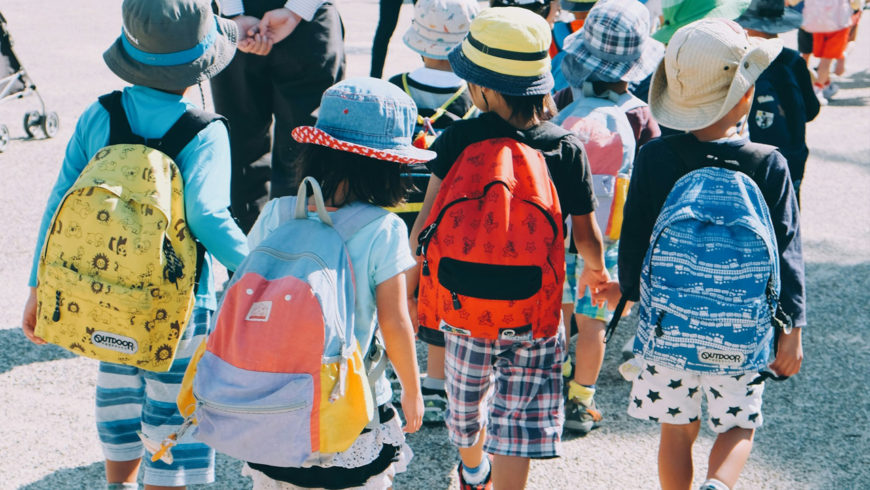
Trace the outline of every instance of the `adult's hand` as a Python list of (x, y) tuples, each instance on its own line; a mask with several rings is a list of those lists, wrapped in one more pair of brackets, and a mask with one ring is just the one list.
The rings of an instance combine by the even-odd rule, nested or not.
[(233, 18), (239, 28), (240, 38), (237, 45), (239, 51), (263, 56), (269, 53), (273, 42), (264, 34), (259, 29), (260, 19), (252, 16), (241, 15)]
[(300, 16), (285, 7), (268, 11), (259, 22), (259, 32), (267, 36), (273, 45), (280, 42), (291, 34), (302, 20)]

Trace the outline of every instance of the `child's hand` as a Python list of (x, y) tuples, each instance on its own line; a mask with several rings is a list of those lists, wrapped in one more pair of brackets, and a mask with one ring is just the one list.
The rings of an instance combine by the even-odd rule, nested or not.
[(577, 281), (576, 288), (577, 286), (578, 295), (585, 290), (587, 286), (592, 294), (592, 304), (599, 307), (603, 304), (604, 298), (595, 299), (600, 290), (605, 287), (610, 280), (609, 272), (605, 269), (595, 270), (584, 265), (583, 269), (580, 276)]
[(22, 331), (29, 340), (35, 344), (40, 345), (47, 343), (44, 339), (40, 338), (35, 335), (37, 301), (36, 296), (36, 288), (30, 288), (30, 292), (25, 304), (22, 316)]
[[(621, 297), (621, 293), (618, 281), (614, 280), (610, 280), (606, 285), (599, 289), (597, 294), (593, 293), (592, 298), (593, 304), (604, 303), (608, 310), (614, 311)], [(625, 307), (621, 316), (626, 316), (630, 314), (631, 308), (634, 303), (630, 301), (626, 301)]]
[(403, 430), (407, 433), (413, 433), (420, 429), (423, 420), (424, 406), (422, 395), (420, 390), (410, 391), (403, 388), (401, 400), (402, 409), (406, 422)]
[(791, 376), (797, 374), (801, 367), (803, 356), (801, 334), (802, 328), (792, 328), (791, 332), (787, 334), (783, 332), (779, 337), (776, 357), (773, 363), (769, 366), (773, 371), (782, 376)]

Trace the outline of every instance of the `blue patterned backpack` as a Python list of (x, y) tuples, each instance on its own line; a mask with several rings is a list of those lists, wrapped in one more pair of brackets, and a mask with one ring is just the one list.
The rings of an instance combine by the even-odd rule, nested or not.
[(748, 143), (742, 153), (747, 156), (738, 162), (694, 151), (699, 145), (692, 135), (682, 135), (665, 139), (687, 167), (687, 173), (677, 181), (666, 199), (653, 230), (641, 273), (640, 319), (633, 352), (650, 362), (677, 369), (708, 374), (733, 375), (764, 370), (768, 364), (778, 324), (782, 316), (778, 310), (780, 282), (778, 249), (769, 210), (762, 194), (752, 177), (761, 162), (770, 154), (772, 147)]

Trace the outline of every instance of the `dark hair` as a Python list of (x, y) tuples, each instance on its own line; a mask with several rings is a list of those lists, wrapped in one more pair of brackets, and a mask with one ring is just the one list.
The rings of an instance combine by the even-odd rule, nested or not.
[(501, 93), (507, 105), (511, 108), (511, 117), (520, 117), (525, 120), (529, 120), (536, 116), (542, 121), (546, 121), (552, 119), (558, 112), (554, 100), (550, 94), (545, 94), (521, 96), (509, 95)]
[[(325, 200), (332, 199), (335, 206), (342, 206), (356, 200), (384, 207), (390, 207), (402, 204), (410, 191), (414, 189), (410, 179), (403, 173), (402, 164), (380, 160), (350, 152), (337, 150), (320, 145), (306, 144), (295, 162), (298, 182), (307, 176), (311, 176), (320, 184)], [(347, 193), (340, 202), (336, 202), (336, 194), (343, 181), (347, 182)]]
[(538, 0), (528, 3), (521, 3), (516, 0), (490, 0), (489, 3), (490, 7), (509, 7), (511, 6), (523, 8), (533, 12), (546, 19), (550, 12), (551, 4), (551, 0)]

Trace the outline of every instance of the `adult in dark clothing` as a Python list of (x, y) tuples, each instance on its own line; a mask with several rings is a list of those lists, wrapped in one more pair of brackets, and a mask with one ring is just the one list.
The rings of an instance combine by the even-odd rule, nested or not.
[[(402, 4), (405, 0), (380, 0), (379, 5), (379, 19), (372, 45), (370, 76), (376, 78), (382, 77), (389, 42), (395, 30), (398, 20)], [(415, 5), (417, 0), (412, 0)]]
[[(296, 187), (296, 171), (293, 164), (298, 152), (298, 146), (289, 135), (294, 127), (314, 124), (312, 113), (318, 106), (323, 92), (344, 77), (345, 63), (342, 23), (337, 9), (329, 0), (294, 0), (285, 4), (284, 0), (222, 0), (222, 15), (237, 19), (241, 26), (253, 20), (252, 28), (274, 42), (266, 53), (238, 53), (226, 70), (210, 81), (216, 111), (227, 117), (231, 127), (230, 136), (233, 169), (231, 187), (231, 209), (241, 228), (247, 232), (253, 224), (267, 198), (294, 194)], [(252, 165), (271, 150), (271, 170)], [(274, 119), (274, 144), (270, 131)]]

